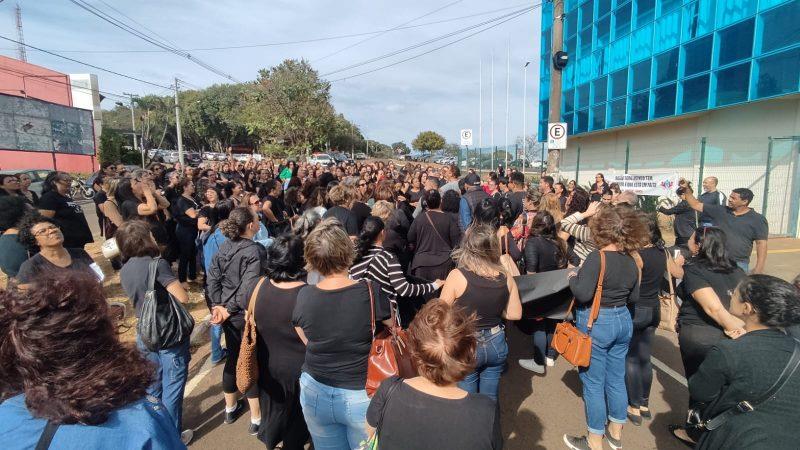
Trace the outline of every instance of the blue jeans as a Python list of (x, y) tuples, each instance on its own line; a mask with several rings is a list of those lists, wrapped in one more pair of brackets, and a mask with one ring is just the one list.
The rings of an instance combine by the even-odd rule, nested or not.
[(737, 266), (743, 270), (746, 274), (749, 273), (749, 260), (747, 261), (736, 261)]
[[(625, 380), (626, 360), (633, 331), (632, 320), (628, 308), (623, 306), (615, 308), (601, 308), (598, 318), (594, 321), (590, 335), (592, 339), (591, 359), (589, 367), (580, 369), (579, 374), (583, 387), (583, 397), (588, 428), (589, 433), (601, 435), (605, 433), (606, 420), (621, 424), (626, 423), (628, 401)], [(576, 314), (576, 323), (579, 330), (586, 333), (590, 308), (580, 308)]]
[(181, 432), (182, 412), (182, 407), (185, 386), (187, 381), (189, 362), (191, 358), (189, 350), (190, 344), (189, 338), (184, 343), (156, 352), (149, 351), (142, 343), (137, 335), (137, 346), (144, 356), (156, 366), (154, 382), (147, 390), (148, 394), (159, 399), (173, 420), (177, 430)]
[(555, 328), (556, 322), (555, 320), (545, 318), (534, 323), (534, 330), (532, 338), (534, 349), (533, 358), (536, 364), (541, 365), (545, 365), (548, 357), (553, 359), (557, 356), (557, 352), (551, 347), (551, 344)]
[(370, 402), (365, 389), (353, 390), (332, 387), (317, 381), (307, 373), (303, 372), (300, 378), (300, 402), (306, 422), (316, 450), (350, 450), (358, 448), (360, 442), (367, 439), (366, 428), (366, 413)]
[(210, 332), (211, 348), (211, 361), (215, 363), (220, 361), (225, 354), (225, 349), (221, 345), (221, 337), (223, 333), (222, 326), (217, 324), (211, 324), (209, 331)]
[(499, 382), (505, 366), (508, 354), (508, 347), (503, 330), (491, 336), (489, 329), (478, 330), (478, 341), (476, 349), (476, 367), (474, 372), (468, 375), (465, 379), (458, 383), (459, 388), (471, 393), (481, 393), (497, 401), (499, 388)]

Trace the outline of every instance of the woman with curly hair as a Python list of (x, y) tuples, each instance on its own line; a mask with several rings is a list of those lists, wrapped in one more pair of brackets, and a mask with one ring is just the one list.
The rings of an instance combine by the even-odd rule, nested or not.
[(51, 437), (50, 448), (108, 448), (111, 442), (124, 442), (125, 449), (185, 449), (167, 411), (155, 399), (145, 394), (153, 375), (153, 368), (135, 348), (124, 345), (119, 341), (101, 286), (88, 275), (71, 272), (63, 274), (44, 274), (37, 285), (23, 294), (10, 291), (0, 291), (0, 400), (0, 436), (4, 436), (4, 449), (34, 449), (42, 438)]
[(564, 435), (564, 442), (570, 448), (576, 450), (602, 450), (604, 434), (613, 450), (621, 448), (622, 426), (626, 423), (628, 402), (625, 380), (625, 361), (633, 331), (631, 315), (627, 306), (639, 299), (640, 265), (637, 250), (649, 243), (649, 230), (633, 208), (620, 206), (601, 208), (590, 222), (592, 238), (598, 249), (588, 255), (582, 267), (577, 271), (570, 273), (570, 288), (575, 297), (576, 305), (574, 312), (578, 329), (587, 334), (593, 298), (597, 289), (602, 267), (604, 272), (599, 312), (594, 321), (591, 330), (592, 343), (590, 366), (580, 369), (579, 375), (583, 386), (583, 396), (589, 436), (577, 436)]
[(35, 214), (33, 210), (29, 210), (24, 199), (20, 196), (0, 196), (0, 234), (0, 269), (9, 277), (16, 277), (20, 267), (28, 258), (28, 250), (19, 242), (19, 225), (25, 219), (26, 213), (31, 214)]

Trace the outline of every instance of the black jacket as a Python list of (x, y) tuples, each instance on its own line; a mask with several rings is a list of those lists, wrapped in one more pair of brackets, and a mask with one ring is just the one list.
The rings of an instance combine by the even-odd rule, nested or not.
[(221, 245), (218, 252), (213, 258), (207, 275), (208, 293), (211, 306), (225, 306), (231, 316), (230, 320), (239, 328), (244, 324), (244, 313), (248, 306), (249, 296), (259, 277), (265, 273), (266, 267), (266, 251), (264, 247), (254, 241), (247, 239), (232, 240), (228, 239)]
[(660, 207), (658, 211), (667, 215), (673, 215), (675, 216), (673, 224), (676, 237), (677, 244), (682, 245), (686, 243), (696, 229), (697, 219), (696, 213), (688, 204), (685, 200), (683, 200), (671, 208)]

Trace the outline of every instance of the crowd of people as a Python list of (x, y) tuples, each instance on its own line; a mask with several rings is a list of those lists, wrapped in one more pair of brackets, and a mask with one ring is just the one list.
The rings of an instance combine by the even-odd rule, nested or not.
[[(234, 423), (249, 409), (249, 431), (269, 449), (357, 449), (377, 440), (381, 449), (501, 449), (500, 383), (510, 361), (505, 327), (515, 323), (528, 335), (532, 357), (515, 361), (524, 369), (544, 375), (559, 357), (551, 342), (567, 308), (578, 330), (591, 337), (591, 362), (580, 369), (586, 430), (564, 430), (563, 444), (574, 450), (621, 449), (625, 424), (640, 426), (654, 416), (649, 404), (653, 373), (651, 354), (656, 327), (672, 318), (662, 316), (664, 292), (674, 291), (680, 352), (689, 389), (690, 421), (669, 427), (673, 435), (691, 447), (707, 449), (796, 448), (792, 424), (800, 423), (800, 341), (800, 287), (765, 274), (768, 228), (766, 219), (748, 206), (754, 194), (746, 188), (734, 189), (726, 199), (711, 176), (703, 182), (704, 193), (696, 198), (690, 183), (682, 180), (676, 193), (681, 202), (660, 212), (674, 216), (675, 245), (665, 244), (655, 213), (640, 210), (638, 195), (607, 183), (601, 173), (587, 190), (574, 180), (559, 182), (543, 173), (534, 187), (520, 171), (462, 174), (459, 167), (375, 161), (324, 166), (299, 161), (207, 162), (196, 168), (158, 163), (127, 173), (122, 165), (104, 163), (94, 183), (98, 226), (111, 263), (140, 323), (169, 316), (169, 308), (188, 303), (191, 291), (204, 296), (210, 317), (211, 362), (222, 365), (223, 422)], [(80, 205), (69, 197), (70, 174), (53, 171), (45, 180), (41, 198), (28, 191), (24, 177), (4, 176), (0, 182), (0, 268), (10, 281), (0, 295), (0, 435), (13, 448), (101, 448), (112, 439), (126, 442), (125, 448), (184, 448), (194, 436), (182, 423), (183, 396), (191, 357), (188, 336), (157, 320), (165, 345), (155, 346), (143, 326), (138, 327), (136, 347), (121, 345), (101, 285), (107, 275), (84, 249), (94, 239)], [(404, 328), (416, 377), (387, 377), (371, 398), (366, 391), (368, 361), (374, 336), (383, 328)], [(569, 294), (530, 299), (521, 282), (549, 272), (561, 277)], [(246, 360), (247, 323), (255, 324), (258, 380), (241, 391), (241, 362)]]

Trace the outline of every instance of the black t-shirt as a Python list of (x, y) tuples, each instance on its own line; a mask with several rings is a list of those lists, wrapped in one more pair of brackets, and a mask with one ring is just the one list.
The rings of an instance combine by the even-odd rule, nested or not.
[[(605, 251), (606, 260), (603, 290), (601, 296), (601, 307), (612, 307), (621, 306), (638, 301), (640, 288), (638, 270), (632, 257), (621, 252)], [(569, 282), (571, 290), (579, 304), (590, 308), (597, 287), (601, 264), (599, 251), (593, 251), (587, 257), (583, 265), (579, 270), (577, 276), (570, 278)]]
[[(397, 377), (390, 377), (382, 382), (372, 399), (367, 412), (367, 421), (371, 427), (377, 427), (382, 411), (385, 407), (379, 441), (381, 450), (435, 449), (440, 450), (494, 450), (503, 448), (503, 440), (501, 432), (499, 406), (487, 396), (470, 393), (462, 399), (447, 399), (424, 393), (410, 386)], [(388, 398), (389, 388), (394, 385), (397, 386)]]
[(727, 206), (704, 204), (703, 213), (711, 218), (714, 224), (726, 233), (726, 247), (731, 258), (737, 261), (749, 261), (753, 246), (753, 240), (768, 240), (768, 223), (764, 216), (752, 210), (742, 215), (737, 216)]
[[(120, 282), (126, 294), (133, 304), (136, 312), (136, 316), (139, 317), (141, 313), (141, 306), (148, 288), (149, 265), (153, 258), (145, 256), (130, 258), (123, 266), (120, 272)], [(163, 259), (159, 259), (156, 270), (156, 281), (154, 287), (155, 288), (158, 307), (162, 305), (169, 306), (169, 294), (165, 288), (177, 280), (168, 262)]]
[[(370, 296), (366, 282), (360, 282), (350, 286), (334, 290), (323, 290), (315, 286), (307, 286), (300, 290), (292, 318), (292, 323), (297, 327), (302, 328), (308, 340), (303, 370), (319, 382), (332, 387), (355, 390), (363, 390), (366, 384), (367, 372), (367, 362), (372, 340), (371, 327)], [(382, 294), (378, 286), (373, 285), (372, 290), (374, 295), (376, 324), (390, 316), (390, 310), (388, 298)]]
[(359, 232), (358, 220), (355, 214), (350, 210), (340, 206), (334, 206), (326, 211), (323, 217), (325, 218), (334, 217), (339, 220), (349, 236), (357, 236)]
[(173, 211), (176, 220), (183, 228), (197, 229), (197, 218), (191, 218), (185, 213), (190, 209), (194, 209), (197, 213), (198, 205), (194, 200), (188, 199), (184, 196), (180, 196), (176, 202)]
[(694, 260), (684, 266), (684, 275), (682, 283), (679, 285), (677, 293), (682, 298), (682, 304), (679, 311), (679, 321), (681, 325), (706, 325), (721, 328), (713, 319), (706, 314), (702, 307), (691, 295), (698, 290), (709, 287), (713, 289), (725, 309), (729, 309), (731, 294), (741, 280), (747, 275), (737, 267), (727, 273), (713, 271), (702, 261)]
[(55, 212), (53, 220), (60, 228), (64, 236), (64, 247), (71, 248), (82, 248), (86, 244), (94, 241), (93, 236), (83, 212), (82, 208), (70, 198), (61, 195), (55, 191), (48, 191), (42, 195), (39, 204), (39, 209), (44, 210), (50, 210)]
[(17, 279), (20, 284), (27, 284), (33, 282), (36, 278), (45, 273), (79, 271), (96, 276), (98, 276), (91, 266), (94, 262), (87, 252), (81, 248), (66, 248), (72, 260), (70, 265), (66, 267), (61, 267), (52, 263), (39, 253), (35, 254), (21, 265), (17, 274)]
[(105, 191), (99, 191), (94, 195), (93, 200), (95, 204), (96, 213), (98, 218), (98, 222), (100, 226), (101, 232), (103, 229), (103, 225), (105, 216), (100, 209), (100, 206), (104, 204), (108, 199), (108, 197)]
[(138, 206), (142, 203), (138, 200), (125, 200), (120, 206), (120, 213), (124, 221), (135, 220), (145, 220), (150, 226), (151, 231), (157, 243), (164, 245), (166, 245), (169, 239), (166, 229), (159, 216), (159, 213), (143, 216), (139, 215), (138, 210)]
[(524, 200), (527, 194), (523, 191), (519, 191), (517, 192), (509, 192), (507, 196), (511, 204), (511, 209), (513, 218), (516, 219), (524, 210)]
[(661, 289), (662, 283), (666, 269), (666, 256), (665, 251), (655, 247), (643, 248), (638, 252), (641, 257), (643, 262), (642, 275), (639, 300), (635, 305), (654, 307), (658, 305), (658, 296)]
[(210, 205), (202, 206), (198, 212), (198, 219), (202, 217), (208, 219), (208, 225), (213, 226), (216, 222), (216, 212), (214, 207)]
[(367, 217), (371, 216), (371, 208), (363, 202), (357, 201), (353, 203), (351, 212), (356, 216), (358, 230), (361, 230), (363, 224)]
[(532, 236), (527, 241), (524, 250), (526, 272), (531, 273), (539, 273), (562, 269), (567, 267), (567, 263), (577, 266), (580, 264), (580, 260), (574, 252), (568, 248), (566, 257), (561, 265), (558, 259), (558, 253), (559, 251), (557, 243), (540, 236)]

